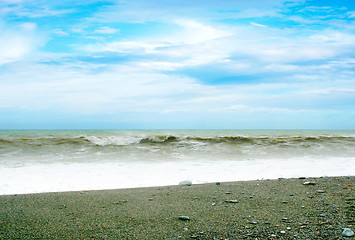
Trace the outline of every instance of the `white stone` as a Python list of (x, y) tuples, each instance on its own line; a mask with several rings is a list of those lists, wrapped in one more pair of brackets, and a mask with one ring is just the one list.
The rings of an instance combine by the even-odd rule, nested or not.
[(183, 181), (179, 182), (179, 185), (182, 186), (191, 186), (192, 184), (192, 182), (188, 180)]
[(350, 237), (354, 236), (354, 232), (349, 228), (344, 228), (343, 232), (342, 233), (343, 236)]

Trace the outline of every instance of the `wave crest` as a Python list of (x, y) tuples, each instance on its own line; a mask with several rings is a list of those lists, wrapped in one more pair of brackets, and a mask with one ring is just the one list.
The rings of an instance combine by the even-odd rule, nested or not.
[(120, 135), (104, 136), (89, 135), (91, 136), (52, 136), (30, 137), (4, 137), (0, 138), (0, 146), (11, 145), (22, 146), (20, 145), (37, 146), (72, 145), (76, 145), (115, 146), (120, 146), (154, 144), (163, 144), (167, 145), (172, 144), (190, 144), (201, 143), (206, 144), (251, 145), (267, 145), (288, 144), (293, 145), (316, 144), (355, 144), (355, 138), (346, 136), (327, 136), (323, 135), (315, 136), (215, 136), (211, 137), (193, 136), (158, 135), (136, 136), (122, 136)]

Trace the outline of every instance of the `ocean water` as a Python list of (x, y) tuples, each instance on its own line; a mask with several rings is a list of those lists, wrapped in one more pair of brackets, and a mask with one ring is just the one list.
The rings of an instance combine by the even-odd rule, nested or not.
[(184, 180), (189, 180), (195, 183), (260, 179), (273, 179), (283, 177), (295, 177), (344, 176), (355, 175), (355, 130), (337, 131), (326, 130), (322, 131), (280, 130), (93, 130), (0, 130), (0, 195), (61, 191), (125, 188), (137, 187), (174, 185)]

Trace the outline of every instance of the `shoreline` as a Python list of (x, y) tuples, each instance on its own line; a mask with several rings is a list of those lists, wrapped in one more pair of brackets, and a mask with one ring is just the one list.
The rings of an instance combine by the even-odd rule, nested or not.
[[(55, 238), (68, 239), (214, 239), (350, 239), (341, 235), (344, 228), (355, 229), (355, 196), (354, 192), (355, 176), (340, 176), (302, 179), (298, 178), (287, 178), (230, 182), (195, 184), (188, 186), (166, 186), (101, 190), (5, 195), (0, 195), (0, 239), (39, 239), (51, 239)], [(315, 182), (315, 185), (303, 185), (308, 181)]]
[[(76, 193), (104, 191), (111, 191), (130, 190), (149, 189), (162, 188), (166, 188), (173, 187), (181, 185), (177, 182), (176, 184), (159, 185), (147, 186), (135, 186), (115, 188), (86, 189), (64, 190), (58, 190), (38, 192), (13, 193), (5, 194), (0, 194), (0, 198), (4, 196), (32, 195), (43, 194), (53, 194)], [(219, 184), (223, 184), (244, 183), (258, 181), (277, 181), (290, 179), (297, 179), (305, 181), (314, 179), (331, 178), (354, 178), (355, 182), (355, 175), (338, 175), (340, 176), (333, 175), (325, 176), (317, 176), (307, 177), (303, 176), (297, 177), (284, 177), (272, 178), (250, 179), (246, 179), (230, 181), (222, 181), (216, 182), (218, 181), (204, 182), (194, 182), (187, 179), (180, 182), (191, 182), (191, 185), (197, 186), (202, 185), (213, 185), (217, 183)]]

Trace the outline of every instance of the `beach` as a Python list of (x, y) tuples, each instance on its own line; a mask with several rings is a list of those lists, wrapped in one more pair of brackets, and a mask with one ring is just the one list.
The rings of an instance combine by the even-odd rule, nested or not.
[(209, 239), (222, 240), (271, 240), (278, 239), (315, 240), (355, 239), (355, 1), (293, 0), (164, 1), (160, 0), (74, 0), (57, 1), (41, 0), (0, 0), (0, 240), (104, 239), (131, 240)]
[(344, 227), (354, 230), (355, 226), (355, 176), (341, 177), (299, 178), (229, 182), (219, 182), (203, 184), (193, 184), (189, 186), (179, 185), (155, 187), (109, 190), (64, 192), (30, 194), (0, 195), (0, 239), (351, 239), (342, 235)]

